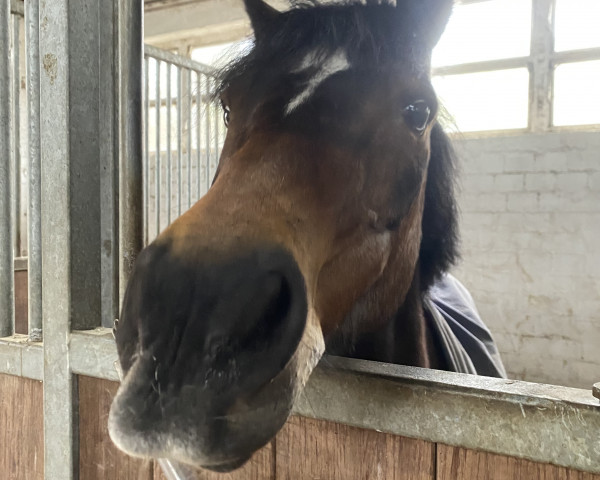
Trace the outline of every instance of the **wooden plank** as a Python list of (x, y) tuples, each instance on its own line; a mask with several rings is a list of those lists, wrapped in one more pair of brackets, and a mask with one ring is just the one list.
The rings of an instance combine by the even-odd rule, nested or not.
[[(194, 480), (275, 480), (275, 465), (273, 455), (273, 441), (265, 447), (257, 452), (248, 463), (241, 468), (231, 473), (218, 474), (206, 470), (198, 471)], [(154, 480), (167, 480), (159, 466), (155, 463), (155, 475)]]
[(276, 439), (276, 480), (317, 480), (435, 480), (435, 444), (427, 442), (325, 421), (293, 416), (289, 420)]
[(44, 476), (43, 461), (44, 457), (43, 444), (43, 389), (42, 382), (21, 377), (0, 374), (0, 478), (4, 480), (43, 480)]
[(118, 387), (118, 383), (85, 376), (78, 376), (79, 388), (80, 454), (80, 478), (87, 480), (103, 480), (108, 479), (131, 480), (153, 480), (153, 467), (152, 462), (133, 458), (126, 455), (116, 448), (110, 439), (108, 433), (107, 422), (110, 405)]
[(543, 464), (520, 458), (510, 457), (484, 452), (438, 444), (437, 449), (437, 480), (574, 480), (600, 480), (600, 475), (593, 474), (548, 464)]
[(15, 299), (15, 333), (22, 334), (28, 334), (28, 275), (26, 270), (14, 271)]

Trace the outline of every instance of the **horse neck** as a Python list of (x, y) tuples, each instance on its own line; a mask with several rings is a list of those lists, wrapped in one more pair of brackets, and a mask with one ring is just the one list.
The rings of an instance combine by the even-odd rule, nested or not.
[(350, 357), (383, 362), (428, 368), (446, 369), (434, 335), (424, 313), (423, 304), (418, 275), (415, 275), (404, 302), (395, 314), (377, 330), (358, 335), (351, 346), (344, 351), (335, 350), (331, 353)]

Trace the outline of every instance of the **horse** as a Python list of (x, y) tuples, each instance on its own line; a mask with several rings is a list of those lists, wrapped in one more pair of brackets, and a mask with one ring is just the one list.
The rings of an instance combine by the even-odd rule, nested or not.
[(440, 107), (430, 80), (431, 54), (451, 14), (453, 0), (399, 0), (395, 3), (295, 4), (282, 13), (260, 0), (244, 0), (254, 34), (253, 49), (220, 73), (218, 93), (228, 131), (213, 183), (207, 194), (158, 236), (138, 257), (127, 288), (115, 340), (124, 377), (109, 413), (109, 433), (114, 443), (127, 454), (143, 457), (166, 458), (194, 467), (226, 472), (237, 468), (274, 437), (286, 421), (294, 403), (324, 352), (377, 361), (450, 370), (427, 315), (426, 300), (431, 287), (456, 261), (458, 239), (454, 153), (437, 117)]

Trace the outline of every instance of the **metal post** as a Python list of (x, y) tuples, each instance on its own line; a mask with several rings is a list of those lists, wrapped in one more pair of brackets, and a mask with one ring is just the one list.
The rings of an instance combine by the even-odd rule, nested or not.
[(11, 110), (10, 91), (11, 87), (10, 50), (10, 0), (0, 0), (0, 337), (9, 336), (14, 333), (14, 267), (13, 238), (12, 203), (11, 161)]
[(167, 226), (171, 223), (172, 219), (171, 206), (171, 176), (172, 172), (171, 145), (171, 135), (172, 131), (171, 122), (172, 97), (171, 92), (171, 79), (172, 67), (170, 63), (166, 62), (165, 65), (167, 70), (166, 85), (167, 92), (166, 93), (166, 150), (167, 158), (167, 168), (166, 183), (167, 187), (166, 196), (167, 220)]
[(178, 217), (182, 212), (182, 91), (181, 82), (182, 84), (181, 66), (177, 65), (177, 70), (177, 159), (178, 181)]
[(119, 8), (118, 40), (119, 50), (119, 77), (121, 81), (119, 92), (119, 111), (120, 125), (119, 134), (120, 178), (119, 224), (120, 236), (120, 269), (119, 284), (120, 298), (123, 298), (127, 282), (137, 256), (143, 245), (142, 224), (142, 198), (143, 193), (142, 180), (142, 100), (143, 25), (143, 7), (142, 0), (118, 2)]
[(29, 127), (28, 136), (29, 147), (28, 152), (29, 158), (28, 167), (29, 183), (28, 226), (28, 332), (30, 341), (42, 341), (42, 269), (41, 246), (41, 174), (40, 151), (40, 85), (39, 40), (39, 6), (37, 1), (26, 1), (25, 6), (26, 50), (27, 54), (27, 73), (28, 123)]
[(155, 238), (159, 235), (160, 231), (161, 187), (161, 172), (162, 168), (161, 163), (161, 141), (160, 137), (161, 133), (161, 111), (161, 84), (160, 73), (162, 61), (156, 60), (155, 65), (156, 63), (155, 108), (155, 131), (156, 135), (155, 142), (155, 222)]
[(13, 171), (14, 187), (13, 202), (14, 212), (13, 216), (14, 228), (14, 234), (15, 256), (20, 257), (22, 253), (21, 223), (22, 219), (21, 196), (21, 174), (20, 123), (20, 95), (21, 91), (20, 64), (20, 16), (12, 15), (12, 64), (13, 68), (12, 83), (12, 106), (13, 110), (12, 131)]
[(150, 236), (149, 231), (149, 164), (150, 160), (149, 145), (149, 113), (150, 109), (149, 92), (149, 59), (147, 56), (144, 60), (144, 115), (143, 119), (144, 141), (144, 151), (143, 170), (144, 174), (143, 189), (143, 214), (144, 242), (149, 243)]
[(532, 22), (530, 80), (530, 106), (529, 113), (531, 130), (535, 132), (547, 131), (552, 122), (552, 84), (553, 70), (552, 57), (554, 46), (553, 26), (554, 6), (554, 0), (533, 0), (532, 5)]

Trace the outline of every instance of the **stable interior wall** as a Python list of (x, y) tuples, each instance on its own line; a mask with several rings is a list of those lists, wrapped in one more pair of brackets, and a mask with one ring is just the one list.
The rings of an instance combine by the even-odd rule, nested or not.
[(461, 211), (462, 260), (454, 272), (472, 293), (483, 319), (491, 329), (511, 378), (590, 389), (593, 383), (600, 380), (600, 182), (600, 132), (565, 131), (556, 133), (507, 135), (481, 138), (455, 138), (455, 144), (462, 166), (459, 202)]

